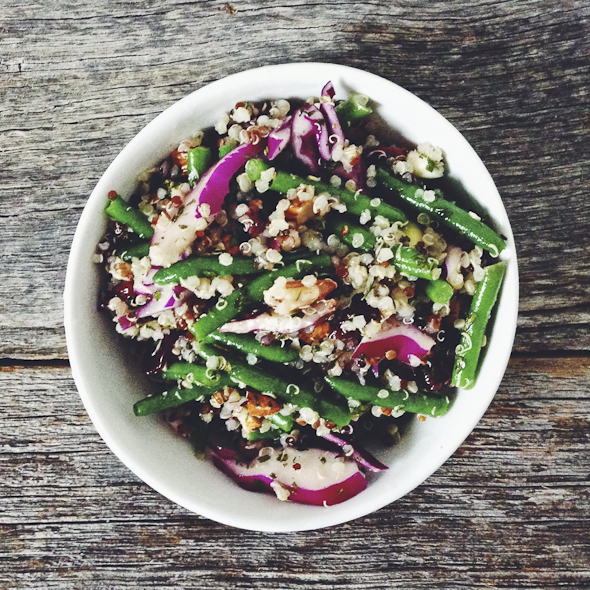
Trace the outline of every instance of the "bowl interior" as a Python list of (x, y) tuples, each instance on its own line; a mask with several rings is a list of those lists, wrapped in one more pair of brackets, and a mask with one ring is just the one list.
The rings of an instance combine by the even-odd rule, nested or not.
[[(507, 365), (515, 333), (518, 302), (518, 278), (514, 244), (508, 218), (492, 179), (474, 150), (452, 125), (420, 99), (396, 85), (367, 72), (332, 64), (301, 63), (265, 67), (237, 74), (205, 86), (170, 107), (143, 129), (125, 148), (106, 171), (88, 200), (76, 231), (69, 260), (64, 297), (66, 335), (72, 370), (81, 398), (98, 432), (116, 455), (141, 479), (165, 496), (192, 511), (222, 523), (247, 529), (278, 532), (313, 529), (345, 522), (364, 515), (393, 502), (424, 481), (455, 451), (481, 418), (495, 394)], [(321, 508), (281, 502), (272, 497), (243, 491), (205, 460), (196, 459), (190, 446), (156, 417), (135, 418), (131, 404), (146, 395), (150, 386), (130, 357), (128, 343), (116, 333), (108, 317), (97, 312), (101, 273), (92, 259), (97, 244), (106, 229), (105, 205), (107, 192), (114, 189), (127, 198), (135, 188), (140, 174), (156, 165), (182, 141), (203, 128), (214, 125), (221, 114), (230, 110), (239, 100), (317, 96), (328, 79), (334, 83), (337, 99), (356, 91), (370, 96), (383, 120), (413, 144), (428, 141), (444, 149), (450, 178), (474, 199), (474, 209), (491, 217), (495, 228), (509, 238), (502, 257), (508, 261), (508, 270), (495, 317), (495, 329), (487, 344), (484, 362), (475, 389), (459, 393), (449, 413), (442, 418), (413, 422), (398, 447), (374, 451), (377, 457), (389, 465), (389, 471), (370, 477), (367, 490), (343, 504)]]

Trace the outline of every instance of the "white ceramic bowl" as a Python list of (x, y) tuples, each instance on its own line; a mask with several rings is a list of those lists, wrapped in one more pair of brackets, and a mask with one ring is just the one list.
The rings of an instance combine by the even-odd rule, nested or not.
[[(104, 441), (128, 468), (161, 494), (189, 510), (219, 522), (246, 529), (280, 532), (315, 529), (345, 522), (370, 513), (402, 497), (429, 477), (460, 445), (476, 425), (491, 402), (506, 369), (515, 333), (518, 303), (518, 278), (514, 244), (508, 218), (492, 179), (474, 150), (451, 124), (420, 99), (391, 82), (364, 71), (333, 64), (299, 63), (264, 67), (236, 74), (209, 84), (176, 103), (148, 124), (119, 154), (101, 178), (84, 209), (75, 234), (68, 266), (64, 296), (66, 337), (73, 375), (87, 412)], [(97, 312), (100, 287), (99, 270), (91, 259), (108, 223), (104, 212), (108, 191), (115, 190), (127, 198), (133, 191), (139, 174), (162, 161), (182, 140), (213, 124), (239, 100), (317, 96), (328, 79), (334, 83), (337, 97), (346, 97), (351, 90), (369, 95), (378, 106), (379, 115), (394, 129), (413, 143), (428, 141), (443, 148), (451, 178), (458, 180), (509, 241), (502, 258), (508, 261), (508, 270), (498, 307), (492, 336), (488, 341), (484, 362), (475, 389), (460, 392), (449, 413), (442, 418), (414, 421), (397, 447), (375, 453), (390, 469), (369, 479), (368, 488), (353, 499), (332, 507), (317, 507), (281, 502), (271, 496), (244, 491), (206, 461), (196, 459), (189, 444), (174, 435), (157, 417), (134, 417), (132, 403), (146, 395), (149, 386), (129, 357), (126, 341), (116, 334), (111, 319)]]

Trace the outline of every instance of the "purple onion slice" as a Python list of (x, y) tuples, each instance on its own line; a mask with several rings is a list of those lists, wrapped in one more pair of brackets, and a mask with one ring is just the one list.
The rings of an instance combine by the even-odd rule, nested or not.
[(382, 359), (386, 356), (387, 352), (393, 350), (396, 354), (396, 359), (411, 366), (414, 361), (413, 357), (421, 361), (430, 351), (436, 341), (415, 326), (395, 320), (390, 320), (373, 338), (364, 338), (353, 353), (353, 359), (363, 355), (367, 358), (374, 359)]
[(273, 129), (268, 136), (268, 160), (270, 161), (276, 158), (286, 147), (289, 143), (291, 138), (291, 125), (292, 117), (287, 117), (279, 127)]
[(241, 463), (226, 453), (222, 454), (216, 452), (212, 454), (214, 464), (243, 488), (252, 491), (274, 492), (279, 499), (305, 504), (329, 506), (343, 502), (358, 494), (366, 488), (366, 480), (355, 461), (347, 460), (337, 453), (313, 448), (300, 450), (294, 448), (280, 449), (266, 447), (261, 450), (256, 458), (249, 463)]
[(320, 157), (316, 135), (316, 128), (312, 119), (305, 113), (303, 109), (298, 109), (293, 116), (291, 131), (291, 143), (294, 155), (301, 162), (314, 174), (320, 169)]
[(266, 140), (261, 140), (257, 143), (245, 143), (238, 146), (223, 157), (201, 176), (194, 188), (185, 195), (183, 204), (184, 209), (173, 222), (163, 213), (158, 219), (151, 242), (149, 254), (152, 265), (166, 267), (178, 261), (186, 250), (195, 241), (197, 230), (197, 220), (203, 215), (200, 209), (202, 205), (209, 205), (209, 215), (215, 215), (221, 211), (225, 197), (229, 192), (229, 183), (233, 176), (245, 165), (247, 160), (255, 156), (266, 147)]
[(243, 334), (260, 331), (271, 332), (278, 334), (292, 334), (314, 325), (322, 318), (334, 312), (337, 307), (337, 302), (333, 299), (328, 300), (323, 300), (313, 304), (308, 307), (309, 313), (301, 317), (264, 313), (253, 318), (229, 322), (219, 328), (219, 332)]
[(338, 436), (331, 432), (323, 435), (324, 439), (337, 445), (342, 448), (343, 451), (357, 461), (357, 463), (369, 471), (374, 472), (380, 472), (388, 469), (388, 467), (382, 463), (364, 448), (358, 445), (355, 445)]
[(152, 299), (142, 306), (136, 309), (136, 318), (141, 319), (147, 317), (153, 316), (166, 310), (173, 309), (182, 305), (191, 292), (176, 285), (165, 285), (153, 294)]

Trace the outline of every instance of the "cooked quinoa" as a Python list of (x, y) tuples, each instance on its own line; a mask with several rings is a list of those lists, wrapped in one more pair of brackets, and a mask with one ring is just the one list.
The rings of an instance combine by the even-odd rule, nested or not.
[[(397, 442), (409, 418), (405, 401), (423, 393), (434, 401), (430, 413), (437, 416), (439, 399), (448, 407), (453, 363), (472, 297), (492, 260), (488, 252), (421, 213), (404, 209), (403, 220), (380, 214), (380, 207), (391, 199), (378, 183), (378, 169), (419, 186), (416, 197), (429, 204), (439, 197), (438, 179), (444, 175), (444, 155), (441, 149), (424, 142), (416, 147), (383, 145), (377, 135), (367, 133), (364, 119), (351, 125), (344, 139), (333, 133), (329, 138), (330, 158), (311, 171), (298, 156), (291, 130), (291, 143), (269, 161), (270, 140), (304, 112), (329, 114), (325, 105), (336, 104), (328, 94), (302, 102), (281, 99), (258, 102), (242, 101), (220, 116), (216, 125), (184, 140), (158, 167), (145, 174), (131, 203), (159, 236), (175, 230), (199, 182), (190, 166), (196, 147), (226, 153), (245, 145), (262, 147), (256, 158), (267, 162), (256, 180), (241, 166), (229, 180), (229, 190), (218, 212), (211, 203), (199, 202), (190, 242), (175, 259), (215, 258), (217, 270), (158, 284), (154, 279), (159, 268), (152, 263), (156, 241), (141, 256), (126, 253), (142, 242), (130, 226), (112, 219), (95, 257), (106, 271), (103, 304), (120, 335), (136, 342), (145, 352), (144, 370), (156, 379), (167, 378), (167, 371), (183, 362), (199, 366), (212, 378), (231, 373), (233, 360), (287, 379), (285, 392), (260, 390), (239, 379), (178, 405), (168, 402), (161, 414), (179, 435), (191, 438), (201, 450), (212, 440), (233, 446), (242, 462), (255, 457), (259, 462), (268, 449), (321, 447), (353, 461), (351, 450), (329, 441), (332, 435), (351, 444)], [(318, 271), (312, 264), (299, 277), (278, 275), (260, 297), (217, 328), (219, 333), (247, 335), (258, 346), (290, 352), (292, 361), (278, 364), (247, 350), (237, 351), (217, 340), (216, 354), (206, 354), (196, 326), (202, 318), (219, 313), (257, 277), (322, 257), (329, 262)], [(346, 408), (350, 418), (340, 425), (322, 413), (321, 405), (297, 404), (300, 390)], [(162, 390), (179, 397), (202, 385), (188, 369), (183, 374), (162, 383)], [(344, 379), (379, 392), (370, 401), (343, 394), (332, 385)], [(403, 252), (411, 252), (430, 269), (429, 279), (414, 276), (399, 263)], [(369, 197), (368, 206), (353, 218), (342, 195), (343, 189)], [(280, 193), (273, 188), (282, 170), (301, 176), (302, 182)], [(439, 281), (451, 286), (448, 301), (434, 301), (424, 286)], [(282, 500), (290, 497), (289, 485), (274, 482), (273, 489)], [(253, 276), (231, 272), (244, 259)], [(401, 338), (409, 339), (412, 352), (406, 354), (398, 347)], [(385, 403), (392, 395), (402, 400), (398, 405)]]

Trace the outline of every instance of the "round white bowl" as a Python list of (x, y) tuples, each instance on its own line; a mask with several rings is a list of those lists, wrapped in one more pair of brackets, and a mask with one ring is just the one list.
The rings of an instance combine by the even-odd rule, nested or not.
[[(514, 243), (508, 218), (495, 185), (479, 157), (464, 138), (446, 119), (417, 97), (393, 83), (369, 73), (340, 65), (313, 63), (295, 63), (260, 68), (236, 74), (207, 85), (171, 106), (140, 131), (109, 166), (91, 195), (79, 221), (71, 249), (64, 292), (66, 336), (72, 372), (83, 403), (99, 434), (125, 465), (152, 488), (187, 509), (221, 523), (250, 530), (281, 532), (314, 529), (339, 524), (368, 514), (396, 500), (423, 482), (452, 455), (480, 420), (494, 396), (507, 366), (515, 334), (518, 304), (518, 276)], [(428, 141), (444, 149), (450, 177), (459, 182), (476, 203), (476, 209), (489, 215), (496, 229), (509, 238), (502, 257), (509, 264), (495, 319), (495, 327), (486, 347), (484, 360), (475, 389), (460, 392), (447, 415), (438, 419), (414, 420), (397, 447), (375, 452), (390, 470), (368, 477), (368, 488), (347, 502), (327, 508), (281, 502), (272, 496), (244, 491), (208, 462), (196, 458), (190, 445), (156, 417), (136, 417), (131, 409), (134, 402), (148, 394), (149, 385), (128, 355), (128, 342), (115, 332), (111, 319), (99, 312), (100, 269), (91, 259), (108, 223), (104, 211), (109, 191), (114, 190), (128, 198), (136, 187), (138, 175), (159, 163), (183, 140), (203, 128), (214, 125), (222, 113), (230, 110), (237, 101), (316, 96), (328, 79), (334, 83), (337, 98), (344, 98), (352, 91), (368, 94), (377, 106), (378, 114), (396, 131), (413, 143)]]

